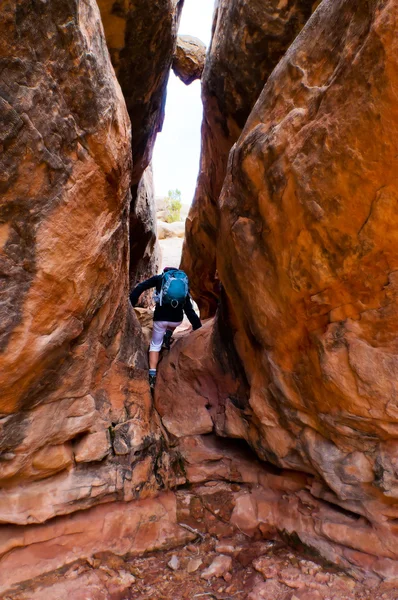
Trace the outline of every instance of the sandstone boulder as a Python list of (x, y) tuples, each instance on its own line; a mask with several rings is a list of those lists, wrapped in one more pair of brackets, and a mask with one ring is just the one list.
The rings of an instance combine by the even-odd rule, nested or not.
[(158, 221), (158, 237), (160, 240), (164, 239), (177, 237), (179, 238), (183, 238), (185, 233), (185, 223), (181, 221), (182, 222), (178, 222), (169, 223), (161, 221)]
[[(110, 505), (116, 500), (127, 501), (157, 493), (160, 483), (153, 471), (161, 433), (151, 415), (152, 409), (146, 371), (147, 360), (139, 325), (128, 303), (128, 240), (131, 170), (130, 124), (125, 104), (108, 55), (98, 8), (94, 1), (74, 2), (67, 0), (39, 4), (11, 1), (1, 4), (0, 17), (3, 25), (0, 46), (2, 66), (0, 77), (1, 132), (0, 185), (2, 199), (0, 209), (0, 456), (1, 586), (13, 585), (39, 574), (46, 561), (34, 556), (28, 541), (32, 525), (38, 523), (44, 539), (64, 517), (70, 522), (78, 511), (84, 516), (98, 504)], [(121, 459), (115, 452), (113, 442), (122, 436), (129, 451)], [(13, 568), (5, 565), (12, 548), (18, 548), (27, 559), (13, 555)], [(73, 560), (79, 560), (86, 551), (77, 544)], [(55, 569), (64, 567), (63, 558), (54, 558)], [(53, 548), (46, 548), (43, 555), (53, 557)], [(36, 561), (34, 570), (24, 566)], [(87, 553), (93, 540), (88, 538)], [(59, 536), (68, 535), (67, 528)]]
[[(313, 479), (308, 489), (293, 493), (277, 519), (270, 519), (269, 505), (263, 514), (280, 529), (296, 533), (302, 542), (347, 569), (367, 571), (394, 582), (398, 572), (396, 535), (397, 503), (395, 376), (397, 365), (396, 264), (397, 260), (395, 200), (398, 196), (398, 113), (395, 99), (398, 85), (397, 39), (394, 33), (398, 18), (398, 7), (393, 1), (364, 4), (354, 0), (322, 3), (270, 77), (230, 157), (228, 172), (220, 200), (220, 227), (218, 232), (217, 263), (222, 286), (221, 307), (223, 322), (215, 327), (213, 349), (184, 376), (184, 397), (198, 397), (196, 407), (216, 397), (218, 406), (211, 411), (215, 431), (228, 435), (228, 419), (237, 435), (247, 440), (261, 458), (279, 467), (306, 473)], [(221, 346), (235, 373), (236, 349), (249, 390), (238, 402), (220, 386)], [(314, 531), (295, 503), (297, 496), (311, 514), (318, 513), (319, 528)], [(181, 347), (185, 357), (197, 355), (198, 339)], [(217, 382), (217, 394), (208, 395), (209, 386), (197, 384), (211, 375)], [(175, 409), (163, 412), (163, 423), (172, 423)], [(335, 521), (340, 510), (344, 522), (328, 526), (328, 520)]]
[(218, 234), (218, 200), (226, 173), (229, 151), (238, 138), (253, 107), (269, 75), (310, 16), (313, 8), (318, 3), (314, 0), (296, 0), (289, 2), (254, 0), (220, 0), (216, 6), (213, 25), (213, 34), (202, 79), (202, 94), (204, 109), (201, 161), (198, 182), (194, 200), (186, 225), (186, 240), (183, 251), (182, 267), (190, 277), (192, 293), (200, 308), (203, 317), (214, 315), (219, 295), (218, 282), (215, 278), (216, 266), (216, 242)]
[(178, 36), (176, 51), (173, 61), (172, 67), (174, 72), (186, 85), (190, 85), (192, 82), (201, 78), (204, 67), (206, 54), (206, 46), (198, 38), (190, 36)]
[[(380, 442), (397, 434), (394, 411), (395, 328), (396, 324), (394, 263), (397, 259), (392, 208), (398, 190), (395, 175), (397, 167), (395, 131), (398, 127), (398, 113), (393, 99), (398, 82), (395, 38), (389, 33), (398, 15), (397, 8), (392, 2), (363, 6), (348, 0), (321, 5), (269, 79), (232, 154), (228, 174), (221, 198), (221, 225), (218, 250), (219, 272), (231, 310), (231, 325), (235, 330), (235, 343), (250, 383), (250, 408), (259, 420), (265, 449), (276, 454), (281, 465), (292, 467), (297, 465), (320, 474), (338, 497), (355, 502), (358, 511), (369, 495), (368, 483), (373, 474), (375, 494), (380, 498), (374, 462), (382, 463)], [(341, 42), (338, 54), (330, 55), (337, 36)], [(276, 438), (284, 434), (286, 442), (284, 452)]]
[[(1, 311), (1, 391), (0, 410), (3, 416), (20, 414), (18, 419), (10, 417), (3, 422), (2, 445), (17, 448), (27, 431), (30, 409), (44, 401), (79, 398), (93, 392), (100, 379), (101, 360), (108, 362), (108, 370), (116, 357), (127, 360), (137, 340), (133, 336), (120, 355), (120, 331), (127, 324), (128, 316), (126, 297), (127, 273), (124, 257), (127, 250), (127, 213), (129, 202), (130, 166), (130, 128), (124, 102), (114, 76), (103, 38), (99, 15), (94, 2), (72, 7), (66, 0), (55, 5), (46, 4), (40, 12), (31, 13), (27, 2), (20, 6), (11, 1), (2, 7), (2, 17), (6, 24), (1, 43), (3, 66), (2, 79), (8, 90), (1, 96), (4, 139), (4, 151), (2, 155), (2, 241), (1, 256), (3, 279)], [(16, 43), (15, 12), (23, 39)], [(76, 68), (76, 56), (82, 59)], [(70, 23), (64, 32), (63, 23)], [(105, 338), (107, 353), (103, 354)]]

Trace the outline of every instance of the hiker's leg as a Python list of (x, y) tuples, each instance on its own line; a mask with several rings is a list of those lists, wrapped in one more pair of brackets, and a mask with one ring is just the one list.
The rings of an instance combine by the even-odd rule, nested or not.
[(154, 388), (156, 380), (157, 366), (159, 359), (159, 355), (162, 345), (163, 339), (167, 326), (165, 322), (154, 321), (153, 325), (153, 329), (152, 338), (149, 351), (149, 380), (151, 388)]
[(149, 369), (151, 370), (155, 370), (157, 369), (157, 365), (159, 361), (159, 357), (160, 353), (161, 352), (149, 350)]
[[(161, 321), (154, 321), (153, 326), (152, 337), (149, 352), (149, 357), (153, 365), (156, 360), (156, 366), (159, 359), (159, 353), (161, 349), (162, 345), (163, 338), (167, 328), (168, 323)], [(151, 357), (152, 354), (157, 356)]]

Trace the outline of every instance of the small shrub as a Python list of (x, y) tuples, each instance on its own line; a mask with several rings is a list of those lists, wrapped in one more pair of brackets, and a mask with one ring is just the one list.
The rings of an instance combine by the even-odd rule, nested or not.
[(165, 206), (166, 213), (165, 220), (168, 223), (172, 223), (181, 220), (181, 212), (182, 206), (181, 195), (181, 191), (177, 189), (173, 190), (169, 190), (168, 195), (166, 199)]

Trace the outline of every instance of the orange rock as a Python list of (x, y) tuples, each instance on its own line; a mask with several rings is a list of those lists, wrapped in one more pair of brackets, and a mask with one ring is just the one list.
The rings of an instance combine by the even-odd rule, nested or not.
[[(203, 278), (201, 260), (215, 270), (210, 237), (217, 231), (217, 269), (223, 288), (219, 315), (208, 352), (220, 365), (223, 348), (234, 371), (236, 349), (249, 387), (246, 398), (229, 404), (217, 385), (216, 432), (243, 436), (262, 458), (281, 468), (303, 472), (315, 477), (310, 489), (265, 501), (258, 509), (259, 520), (298, 535), (301, 541), (357, 575), (367, 571), (395, 581), (397, 561), (396, 453), (392, 442), (397, 436), (397, 289), (396, 266), (398, 262), (395, 206), (398, 195), (397, 37), (393, 33), (398, 23), (398, 7), (391, 1), (368, 4), (340, 0), (321, 4), (269, 78), (229, 158), (227, 174), (219, 201), (219, 225), (213, 209), (202, 219), (194, 208), (187, 239), (211, 249), (201, 256), (194, 249), (185, 261), (188, 271), (194, 263), (201, 281), (196, 285), (205, 311), (210, 310), (215, 295), (211, 276)], [(210, 204), (208, 192), (201, 190), (206, 210)], [(314, 526), (311, 514), (318, 510), (319, 528)], [(205, 386), (203, 396), (212, 399)], [(328, 529), (328, 519), (337, 524)]]
[[(126, 248), (125, 236), (130, 177), (130, 127), (123, 99), (106, 51), (97, 7), (89, 2), (74, 22), (67, 3), (63, 2), (32, 16), (27, 8), (18, 13), (24, 28), (24, 40), (15, 46), (14, 14), (17, 9), (13, 1), (2, 7), (2, 17), (7, 25), (1, 44), (1, 52), (7, 68), (9, 90), (5, 120), (10, 141), (4, 155), (3, 214), (7, 229), (3, 229), (2, 261), (9, 275), (2, 305), (2, 341), (0, 410), (3, 415), (29, 408), (46, 398), (81, 397), (88, 393), (102, 335), (107, 336), (112, 328), (127, 274), (122, 258)], [(55, 29), (40, 37), (40, 45), (32, 40), (43, 26), (45, 31), (50, 21)], [(70, 27), (67, 42), (61, 25), (70, 21), (85, 25)], [(91, 347), (82, 365), (80, 350), (88, 342)], [(38, 65), (30, 71), (31, 59)], [(121, 318), (125, 319), (126, 307), (122, 308)], [(21, 96), (21, 76), (25, 83)], [(75, 56), (83, 57), (77, 66)], [(114, 339), (114, 333), (109, 336), (109, 345)], [(73, 78), (73, 93), (69, 83)]]
[[(114, 0), (99, 0), (99, 6), (107, 42), (113, 65), (125, 99), (132, 126), (131, 146), (133, 159), (130, 216), (130, 286), (157, 273), (160, 261), (160, 250), (156, 240), (157, 233), (155, 203), (151, 162), (156, 136), (163, 126), (167, 85), (169, 74), (176, 48), (177, 32), (182, 4), (173, 0), (153, 0), (149, 11), (146, 0), (136, 0), (115, 5)], [(140, 305), (145, 307), (149, 304), (151, 296), (148, 292), (141, 297)]]
[[(211, 432), (213, 428), (213, 423), (206, 406), (208, 402), (203, 396), (201, 392), (205, 386), (209, 386), (211, 390), (211, 395), (214, 395), (215, 384), (210, 378), (206, 379), (206, 375), (203, 369), (202, 360), (205, 355), (205, 346), (207, 342), (206, 332), (208, 327), (204, 326), (192, 334), (192, 338), (195, 338), (195, 348), (191, 348), (189, 342), (191, 335), (173, 345), (168, 357), (168, 369), (160, 369), (155, 392), (155, 401), (156, 407), (163, 420), (164, 424), (170, 433), (178, 437), (193, 435)], [(199, 371), (201, 376), (198, 391), (194, 396), (189, 382), (185, 394), (184, 387), (184, 380), (194, 376), (195, 370)], [(173, 364), (174, 355), (179, 363), (178, 367), (181, 373), (177, 378)], [(186, 346), (190, 347), (187, 353), (180, 351)], [(162, 391), (167, 390), (166, 395)], [(162, 393), (157, 392), (161, 389)]]
[(186, 242), (183, 250), (182, 267), (189, 275), (192, 293), (199, 305), (203, 317), (214, 316), (219, 296), (219, 282), (216, 277), (216, 248), (219, 221), (218, 200), (226, 173), (229, 152), (241, 133), (245, 123), (268, 77), (311, 14), (313, 7), (318, 3), (314, 0), (297, 0), (288, 3), (275, 0), (265, 3), (261, 0), (246, 2), (239, 0), (221, 0), (217, 4), (214, 16), (212, 41), (208, 51), (202, 81), (202, 94), (204, 109), (201, 162), (198, 183), (193, 204), (186, 225)]
[(225, 555), (218, 555), (213, 561), (209, 567), (201, 573), (201, 578), (208, 580), (214, 577), (221, 577), (232, 569), (232, 557)]
[[(0, 314), (0, 455), (1, 585), (16, 583), (66, 564), (70, 557), (82, 557), (97, 545), (100, 528), (88, 533), (91, 507), (103, 503), (102, 523), (108, 523), (105, 514), (113, 502), (156, 494), (163, 482), (154, 462), (161, 470), (160, 432), (157, 421), (152, 418), (152, 403), (147, 380), (147, 358), (139, 326), (128, 303), (128, 240), (131, 174), (131, 126), (124, 99), (109, 58), (96, 1), (43, 3), (38, 11), (30, 4), (12, 0), (0, 5), (0, 16), (3, 28), (0, 44), (2, 67), (0, 78), (1, 95), (2, 147), (1, 161), (0, 251), (1, 291)], [(64, 518), (71, 524), (77, 513), (82, 514), (79, 529), (88, 535), (84, 553), (61, 553), (68, 539)], [(40, 551), (30, 545), (31, 524), (44, 533), (46, 520), (59, 537)], [(116, 458), (107, 439), (109, 428), (118, 435), (124, 422), (128, 457)], [(4, 562), (11, 552), (15, 561), (9, 569)]]
[[(136, 186), (132, 188), (133, 200), (131, 205), (130, 220), (129, 226), (130, 228), (130, 287), (132, 288), (140, 281), (142, 281), (158, 273), (161, 261), (161, 250), (157, 239), (158, 233), (152, 167), (151, 163), (146, 169), (143, 174), (136, 190)], [(139, 305), (143, 307), (152, 306), (153, 290), (149, 290), (140, 297)]]
[(14, 585), (22, 581), (26, 582), (45, 573), (49, 573), (77, 560), (92, 557), (94, 553), (111, 552), (117, 555), (131, 554), (136, 555), (148, 550), (159, 549), (173, 544), (178, 545), (194, 538), (194, 535), (179, 527), (176, 522), (176, 504), (174, 494), (162, 494), (159, 498), (139, 501), (132, 503), (113, 503), (78, 512), (71, 516), (53, 520), (46, 524), (22, 529), (18, 527), (0, 527), (0, 567), (2, 575), (0, 582), (0, 594), (4, 594)]
[(73, 460), (72, 450), (70, 445), (64, 444), (56, 446), (48, 446), (38, 451), (32, 458), (32, 464), (33, 468), (48, 475), (65, 469), (72, 464)]
[(125, 98), (132, 125), (132, 142), (133, 160), (132, 183), (137, 185), (150, 162), (157, 134), (162, 128), (164, 116), (166, 88), (176, 47), (177, 33), (182, 4), (173, 0), (153, 0), (149, 11), (146, 0), (134, 0), (126, 5), (120, 10), (115, 10), (114, 0), (99, 0), (98, 4), (100, 9), (106, 37), (115, 70)]
[(77, 463), (82, 462), (100, 461), (109, 453), (111, 446), (110, 447), (109, 431), (102, 431), (84, 436), (74, 447), (74, 456)]
[[(398, 190), (395, 174), (398, 166), (393, 131), (398, 129), (398, 114), (394, 99), (398, 78), (395, 72), (396, 41), (389, 32), (398, 15), (392, 3), (359, 11), (350, 3), (337, 3), (321, 6), (269, 79), (231, 156), (230, 167), (221, 198), (221, 226), (218, 249), (219, 273), (235, 315), (236, 343), (251, 385), (250, 398), (258, 398), (252, 408), (260, 420), (265, 410), (277, 436), (269, 436), (265, 427), (261, 437), (264, 448), (286, 466), (303, 461), (302, 469), (315, 469), (340, 499), (354, 501), (357, 511), (378, 520), (382, 505), (367, 503), (369, 495), (383, 502), (378, 491), (367, 486), (370, 479), (378, 486), (373, 473), (378, 441), (395, 432), (393, 407), (396, 340), (388, 333), (396, 330), (394, 264), (398, 259), (393, 229), (394, 218), (389, 209)], [(313, 315), (307, 309), (321, 293), (318, 309), (326, 315), (342, 304), (356, 306), (361, 300), (360, 321), (347, 318), (338, 322), (313, 324)], [(338, 30), (342, 43), (333, 60), (329, 53)], [(381, 35), (386, 49), (382, 60), (378, 52)], [(278, 429), (287, 440), (283, 449), (277, 439)], [(371, 77), (377, 63), (382, 83)], [(347, 28), (347, 22), (355, 13), (355, 26)], [(347, 98), (357, 98), (349, 113)], [(321, 211), (314, 213), (314, 201)], [(371, 31), (363, 46), (365, 32)]]
[(206, 49), (205, 45), (198, 38), (187, 35), (177, 36), (177, 43), (176, 52), (173, 61), (172, 67), (174, 72), (186, 85), (190, 85), (194, 81), (201, 78), (205, 63)]

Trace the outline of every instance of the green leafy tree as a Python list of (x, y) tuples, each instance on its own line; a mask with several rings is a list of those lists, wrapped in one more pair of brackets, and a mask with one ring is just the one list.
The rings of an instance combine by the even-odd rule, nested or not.
[(181, 214), (182, 204), (181, 195), (181, 191), (177, 189), (173, 190), (169, 190), (168, 193), (165, 204), (166, 213), (165, 220), (168, 223), (172, 223), (181, 220)]

